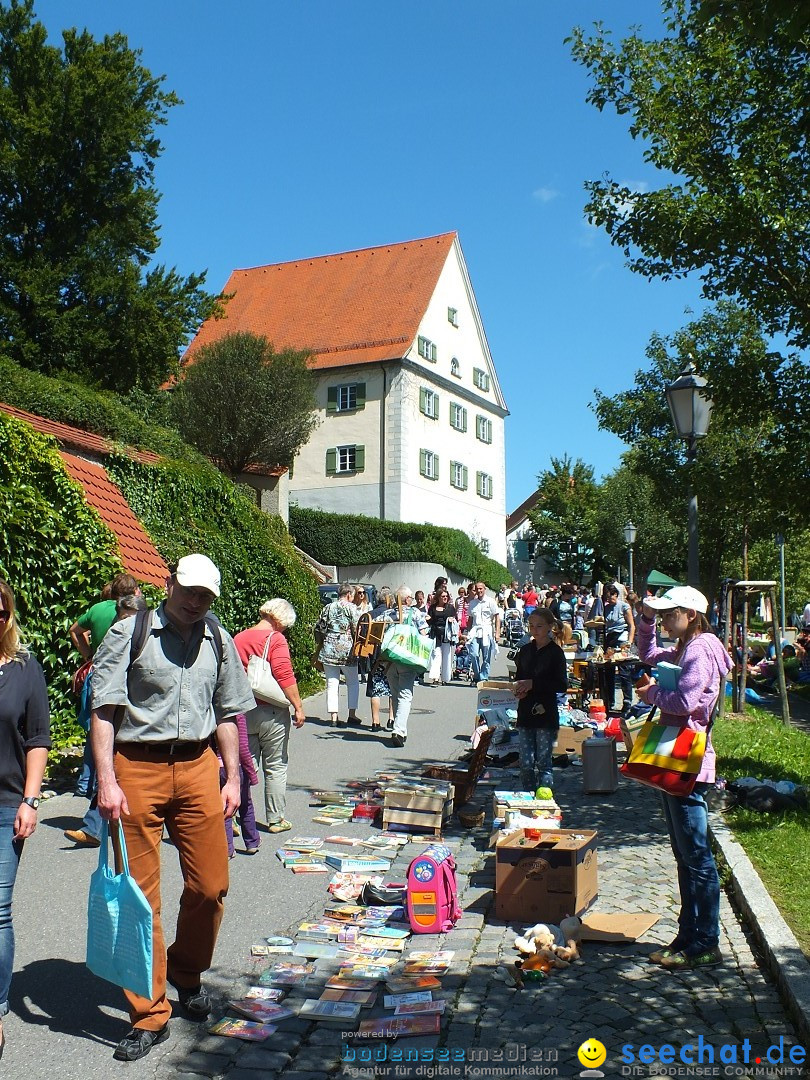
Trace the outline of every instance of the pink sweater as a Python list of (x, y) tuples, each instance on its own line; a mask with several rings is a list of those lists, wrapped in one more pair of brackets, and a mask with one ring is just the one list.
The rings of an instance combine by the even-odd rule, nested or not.
[[(718, 638), (711, 632), (702, 633), (690, 639), (679, 656), (676, 648), (658, 649), (655, 640), (655, 623), (640, 617), (636, 624), (637, 630), (636, 642), (641, 660), (650, 666), (662, 661), (680, 665), (682, 669), (676, 690), (668, 691), (655, 685), (646, 696), (648, 703), (659, 706), (661, 723), (688, 727), (693, 730), (706, 730), (720, 691), (721, 679), (732, 667), (731, 659)], [(714, 783), (716, 755), (709, 734), (701, 771), (698, 776), (698, 782)]]

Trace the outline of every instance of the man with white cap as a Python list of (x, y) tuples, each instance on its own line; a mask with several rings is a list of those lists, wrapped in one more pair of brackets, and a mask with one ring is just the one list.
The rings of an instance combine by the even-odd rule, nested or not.
[[(220, 573), (212, 561), (200, 553), (181, 557), (166, 584), (166, 600), (143, 621), (137, 617), (113, 624), (95, 657), (91, 735), (98, 777), (98, 807), (103, 819), (122, 822), (131, 873), (147, 897), (153, 912), (153, 997), (146, 998), (125, 990), (133, 1026), (114, 1051), (117, 1060), (137, 1060), (168, 1037), (171, 1008), (166, 996), (167, 980), (176, 988), (181, 1009), (190, 1020), (204, 1020), (212, 1008), (200, 976), (210, 967), (228, 887), (228, 860), (223, 815), (231, 816), (240, 803), (237, 715), (256, 706), (245, 672), (232, 640), (207, 609), (220, 594)], [(166, 951), (160, 917), (160, 853), (164, 826), (178, 851), (184, 883), (174, 942)], [(220, 793), (218, 760), (209, 743), (214, 730), (227, 777)]]

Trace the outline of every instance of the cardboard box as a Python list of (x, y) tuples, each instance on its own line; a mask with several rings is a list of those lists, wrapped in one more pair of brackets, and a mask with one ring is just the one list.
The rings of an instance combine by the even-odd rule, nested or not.
[(523, 814), (540, 818), (547, 816), (557, 817), (560, 813), (560, 808), (554, 799), (548, 800), (540, 800), (535, 798), (534, 792), (516, 792), (496, 790), (493, 794), (493, 819), (504, 819), (508, 809), (518, 810)]
[(560, 754), (565, 753), (572, 753), (578, 756), (582, 756), (582, 747), (586, 739), (590, 738), (594, 733), (594, 729), (589, 726), (576, 730), (569, 726), (564, 725), (559, 728), (555, 749), (556, 753)]
[(521, 923), (527, 926), (537, 922), (556, 923), (568, 915), (583, 915), (598, 896), (597, 858), (597, 832), (590, 830), (560, 830), (544, 832), (539, 840), (527, 840), (522, 830), (499, 839), (496, 845), (496, 917), (504, 921)]
[(517, 709), (517, 700), (514, 695), (514, 684), (504, 680), (488, 680), (480, 683), (478, 687), (477, 710), (480, 714), (481, 708), (504, 707)]

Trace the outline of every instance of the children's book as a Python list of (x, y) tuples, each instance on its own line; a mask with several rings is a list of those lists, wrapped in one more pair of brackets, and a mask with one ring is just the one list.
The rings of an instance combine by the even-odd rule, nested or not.
[(302, 1004), (299, 1010), (299, 1017), (310, 1019), (334, 1021), (355, 1021), (360, 1013), (360, 1005), (356, 1003), (315, 999), (307, 999)]
[(323, 839), (316, 836), (296, 836), (288, 841), (288, 848), (301, 852), (312, 852), (317, 850), (323, 846)]
[(272, 1024), (268, 1024), (239, 1019), (223, 1018), (208, 1027), (208, 1031), (212, 1034), (240, 1039), (247, 1041), (262, 1041), (274, 1033), (276, 1029)]
[(305, 957), (309, 959), (335, 959), (338, 955), (338, 946), (335, 944), (330, 944), (323, 942), (311, 941), (302, 941), (297, 943), (293, 950), (293, 956), (298, 956)]
[(386, 988), (393, 994), (401, 994), (417, 991), (441, 989), (441, 981), (434, 976), (428, 975), (415, 975), (410, 977), (390, 978), (386, 980)]
[(354, 847), (359, 846), (362, 842), (359, 838), (351, 837), (337, 834), (326, 837), (326, 843), (341, 846)]
[(367, 1008), (371, 1007), (375, 1004), (377, 997), (377, 993), (373, 991), (359, 991), (330, 987), (326, 987), (322, 993), (320, 1000), (335, 1001), (344, 1001), (352, 1004), (356, 1004), (363, 1008)]
[(420, 1003), (424, 1003), (432, 1001), (432, 993), (429, 991), (415, 991), (389, 995), (384, 995), (383, 1004), (384, 1008), (396, 1008), (402, 1005)]
[(393, 940), (403, 940), (409, 937), (409, 930), (383, 925), (371, 931), (370, 929), (364, 933), (364, 936), (372, 936), (380, 938), (387, 938)]
[(285, 964), (279, 963), (273, 964), (260, 974), (258, 981), (260, 985), (279, 986), (298, 986), (305, 985), (308, 978), (315, 972), (315, 964), (302, 962)]
[(443, 1000), (433, 1000), (429, 1001), (406, 1003), (396, 1006), (394, 1013), (395, 1016), (436, 1014), (441, 1015), (445, 1012), (446, 1002)]
[(378, 985), (379, 980), (375, 978), (360, 978), (344, 977), (341, 975), (333, 975), (328, 978), (325, 984), (326, 988), (333, 989), (359, 991), (374, 991)]
[(244, 996), (247, 999), (254, 999), (274, 1003), (279, 1003), (285, 996), (285, 990), (281, 988), (276, 988), (264, 986), (253, 986), (248, 989)]
[(377, 981), (381, 979), (386, 979), (390, 976), (392, 968), (386, 964), (375, 961), (365, 963), (359, 963), (355, 964), (349, 963), (341, 966), (341, 974), (347, 978), (356, 979), (367, 979)]
[(404, 1037), (439, 1033), (441, 1020), (439, 1015), (434, 1014), (422, 1016), (381, 1017), (360, 1021), (358, 1028), (358, 1034), (378, 1037)]
[(391, 860), (368, 855), (355, 854), (345, 855), (340, 855), (326, 855), (326, 862), (333, 868), (342, 873), (372, 873), (387, 872), (390, 868)]
[(289, 868), (293, 874), (321, 874), (330, 872), (330, 868), (322, 861), (318, 862), (314, 861), (310, 863), (292, 863)]
[(331, 924), (325, 921), (305, 921), (300, 924), (296, 935), (299, 940), (333, 942), (337, 935), (340, 928), (338, 924)]
[(415, 951), (410, 953), (403, 969), (403, 974), (426, 974), (441, 975), (447, 973), (454, 954), (453, 950), (444, 950), (435, 952), (423, 951)]
[(377, 936), (374, 930), (368, 929), (363, 934), (358, 940), (357, 944), (373, 949), (379, 949), (394, 952), (404, 952), (405, 942), (403, 939), (395, 939)]
[(294, 1011), (280, 1004), (249, 998), (228, 1001), (229, 1007), (249, 1019), (261, 1023), (274, 1023), (295, 1015)]
[(655, 675), (657, 683), (662, 689), (669, 691), (673, 691), (677, 689), (682, 670), (681, 666), (662, 661), (658, 661), (655, 670)]

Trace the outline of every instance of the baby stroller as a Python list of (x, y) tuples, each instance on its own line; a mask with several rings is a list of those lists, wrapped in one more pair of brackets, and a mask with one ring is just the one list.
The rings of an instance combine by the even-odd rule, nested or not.
[(472, 659), (465, 643), (461, 642), (456, 646), (452, 678), (466, 681), (471, 681), (473, 677)]
[(507, 609), (504, 614), (503, 623), (504, 644), (510, 649), (517, 647), (520, 643), (526, 632), (521, 613), (515, 609)]

